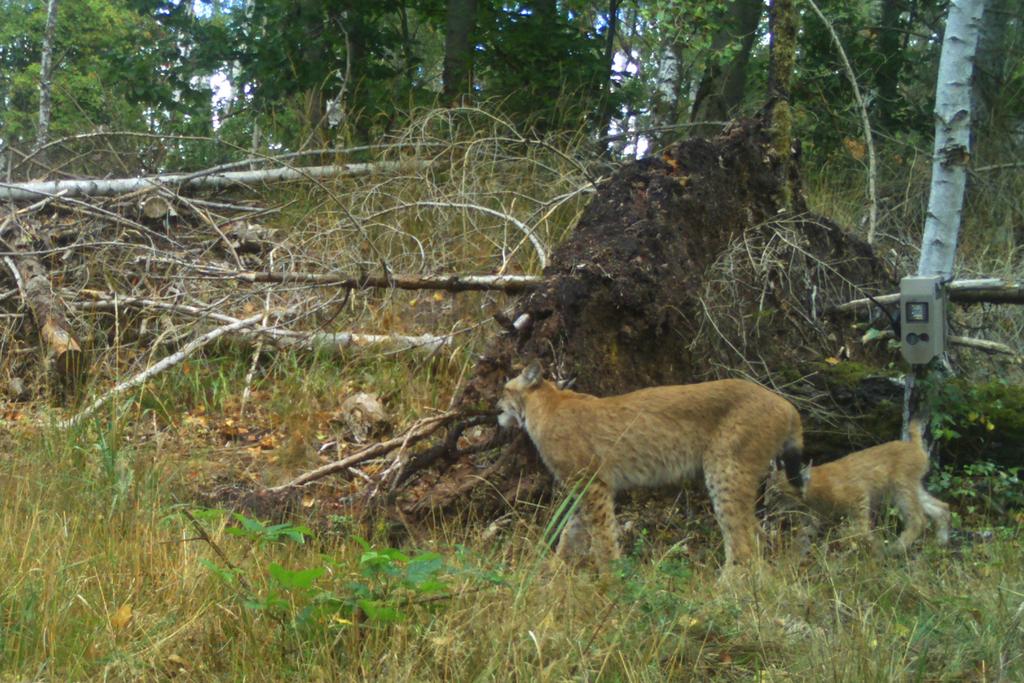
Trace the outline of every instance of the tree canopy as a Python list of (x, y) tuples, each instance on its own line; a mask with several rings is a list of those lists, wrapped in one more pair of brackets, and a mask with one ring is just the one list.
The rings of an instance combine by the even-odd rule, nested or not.
[[(517, 2), (470, 0), (62, 0), (56, 34), (51, 137), (108, 131), (206, 137), (220, 144), (171, 145), (155, 141), (134, 147), (136, 171), (171, 170), (213, 162), (252, 147), (290, 150), (347, 143), (370, 143), (401, 124), (416, 107), (457, 102), (486, 105), (529, 131), (580, 133), (610, 146), (611, 153), (636, 152), (637, 130), (654, 146), (703, 121), (717, 122), (759, 109), (768, 97), (769, 9), (761, 0), (528, 0)], [(933, 88), (947, 4), (933, 0), (822, 1), (818, 4), (844, 48), (868, 103), (871, 124), (887, 139), (926, 149), (932, 128)], [(797, 60), (790, 87), (794, 134), (803, 141), (805, 154), (820, 161), (838, 157), (856, 165), (862, 157), (859, 114), (829, 30), (806, 3), (798, 3)], [(40, 59), (47, 4), (38, 0), (0, 1), (0, 143), (6, 149), (27, 150), (36, 136)], [(1022, 0), (988, 0), (979, 55), (976, 135), (1012, 133), (1024, 117), (1024, 50), (1021, 43)]]

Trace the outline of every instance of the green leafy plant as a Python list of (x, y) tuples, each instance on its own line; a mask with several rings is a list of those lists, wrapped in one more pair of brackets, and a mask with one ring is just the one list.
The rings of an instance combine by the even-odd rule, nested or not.
[(270, 543), (278, 543), (289, 540), (301, 545), (305, 542), (305, 538), (312, 535), (311, 530), (304, 526), (296, 526), (286, 523), (268, 525), (258, 520), (246, 516), (240, 513), (233, 513), (233, 517), (241, 526), (226, 528), (225, 532), (231, 535), (249, 539), (259, 545), (264, 545)]
[(932, 475), (930, 485), (935, 492), (969, 514), (984, 513), (1006, 514), (1009, 510), (1024, 508), (1024, 489), (1021, 485), (1021, 467), (1003, 467), (988, 461), (967, 464), (958, 468), (947, 466)]
[(401, 621), (406, 617), (401, 608), (415, 603), (426, 596), (441, 595), (450, 587), (444, 579), (449, 570), (440, 554), (428, 551), (411, 557), (394, 548), (374, 549), (366, 539), (356, 536), (355, 540), (364, 549), (358, 563), (360, 580), (350, 582), (346, 587), (354, 599), (353, 605), (363, 612), (369, 620), (383, 622)]
[[(453, 568), (438, 552), (407, 553), (391, 547), (376, 547), (362, 537), (353, 536), (361, 550), (354, 571), (350, 562), (323, 556), (319, 565), (292, 569), (275, 562), (268, 563), (265, 589), (256, 589), (256, 584), (241, 568), (204, 559), (199, 562), (222, 581), (241, 592), (243, 605), (254, 612), (264, 613), (303, 632), (333, 630), (364, 622), (381, 625), (406, 620), (414, 609), (441, 605), (450, 592), (452, 578), (458, 575), (489, 584), (504, 583), (500, 575), (471, 567), (464, 571)], [(230, 535), (251, 540), (260, 551), (273, 543), (292, 542), (303, 544), (312, 533), (308, 528), (289, 524), (269, 525), (239, 513), (231, 515), (239, 523), (224, 530)], [(191, 516), (200, 521), (209, 523), (223, 518), (224, 510), (195, 510)], [(351, 578), (340, 587), (321, 585), (318, 581), (347, 575)]]

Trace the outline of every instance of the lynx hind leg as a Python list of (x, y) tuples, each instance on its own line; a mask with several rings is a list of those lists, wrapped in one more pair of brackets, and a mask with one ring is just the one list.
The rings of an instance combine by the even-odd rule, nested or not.
[[(582, 532), (589, 536), (591, 560), (599, 567), (603, 567), (621, 558), (618, 526), (614, 513), (613, 493), (609, 487), (603, 483), (595, 480), (589, 483), (583, 494), (576, 516), (583, 527)], [(569, 526), (563, 532), (564, 539), (566, 531), (571, 531)], [(572, 543), (571, 538), (566, 541)], [(569, 533), (580, 533), (573, 531)]]
[(565, 562), (570, 564), (590, 554), (590, 534), (578, 513), (574, 513), (564, 527), (560, 535), (556, 551), (556, 555)]
[(936, 527), (937, 541), (940, 545), (945, 545), (949, 543), (951, 513), (948, 504), (933, 496), (920, 486), (917, 493), (919, 501), (925, 513), (931, 520)]
[(898, 539), (894, 552), (906, 552), (910, 547), (922, 534), (925, 524), (925, 517), (918, 491), (901, 491), (895, 496), (895, 502), (900, 511), (904, 528)]
[(756, 541), (757, 519), (755, 513), (755, 506), (759, 484), (758, 477), (752, 476), (744, 472), (729, 471), (729, 465), (737, 465), (734, 457), (715, 457), (709, 453), (708, 462), (715, 465), (705, 467), (705, 481), (712, 503), (716, 519), (722, 531), (725, 551), (725, 570), (736, 564), (746, 563), (756, 555)]

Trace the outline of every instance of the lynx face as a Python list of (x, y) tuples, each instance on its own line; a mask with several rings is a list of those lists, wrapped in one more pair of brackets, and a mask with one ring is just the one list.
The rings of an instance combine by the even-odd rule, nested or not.
[(798, 457), (803, 442), (800, 418), (792, 403), (758, 385), (736, 379), (692, 385), (654, 387), (604, 399), (560, 388), (543, 379), (540, 365), (535, 362), (507, 383), (498, 404), (502, 426), (524, 426), (545, 465), (560, 482), (580, 486), (583, 492), (577, 513), (562, 531), (557, 553), (564, 558), (586, 550), (599, 565), (619, 557), (618, 530), (613, 507), (614, 493), (624, 489), (673, 485), (703, 474), (725, 541), (726, 566), (750, 559), (754, 554), (757, 523), (754, 511), (759, 486), (774, 458), (784, 454)]
[(499, 425), (504, 428), (510, 428), (516, 426), (522, 427), (526, 425), (525, 410), (525, 393), (540, 384), (542, 376), (539, 364), (533, 363), (524, 370), (522, 374), (506, 383), (502, 396), (499, 400), (497, 405), (501, 412), (498, 417)]

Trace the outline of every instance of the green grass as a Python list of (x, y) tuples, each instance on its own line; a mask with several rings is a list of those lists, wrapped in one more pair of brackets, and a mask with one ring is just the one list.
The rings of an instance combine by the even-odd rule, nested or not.
[[(124, 426), (96, 421), (70, 436), (24, 426), (3, 437), (0, 488), (0, 680), (324, 680), (889, 681), (1020, 680), (1024, 674), (1024, 570), (1017, 527), (950, 551), (926, 543), (908, 561), (882, 560), (849, 551), (816, 550), (806, 561), (782, 553), (737, 579), (719, 581), (716, 565), (694, 563), (686, 552), (648, 540), (610, 577), (567, 572), (549, 559), (539, 543), (550, 511), (521, 515), (497, 537), (452, 524), (431, 530), (419, 550), (440, 552), (437, 593), (402, 582), (407, 565), (383, 560), (396, 574), (367, 574), (367, 551), (343, 524), (306, 542), (256, 540), (227, 533), (226, 517), (204, 521), (213, 539), (251, 585), (224, 581), (212, 567), (227, 567), (180, 513), (185, 490), (176, 460), (158, 440), (140, 440)], [(325, 568), (309, 589), (286, 589), (269, 574), (272, 562), (290, 570)], [(372, 590), (378, 605), (400, 611), (401, 621), (374, 620), (350, 607), (361, 589)], [(318, 595), (340, 600), (338, 609), (305, 625), (295, 621)], [(379, 533), (371, 551), (390, 552)]]

